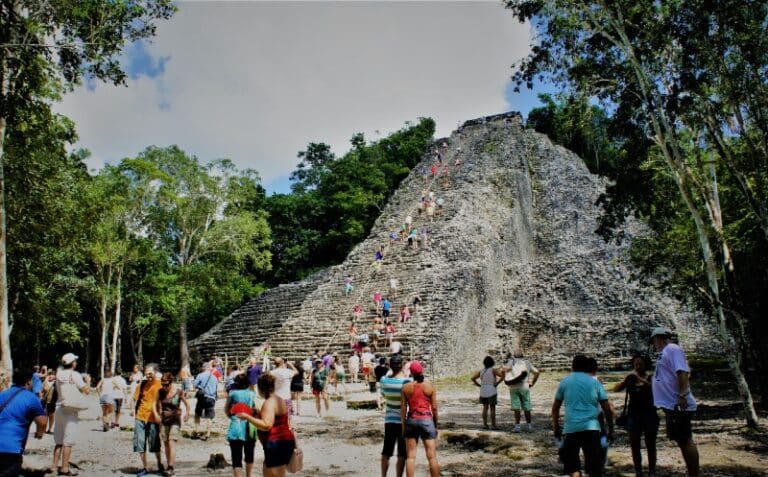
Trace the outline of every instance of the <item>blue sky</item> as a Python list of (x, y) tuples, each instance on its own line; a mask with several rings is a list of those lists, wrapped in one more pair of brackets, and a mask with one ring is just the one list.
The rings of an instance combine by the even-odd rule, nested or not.
[(176, 17), (159, 25), (153, 42), (137, 42), (127, 48), (122, 62), (129, 79), (127, 88), (89, 82), (65, 97), (56, 109), (75, 120), (81, 141), (76, 146), (90, 149), (93, 153), (89, 167), (94, 170), (142, 151), (147, 145), (176, 145), (205, 161), (227, 156), (240, 167), (258, 170), (268, 191), (288, 192), (288, 176), (297, 163), (296, 153), (310, 142), (327, 142), (337, 155), (346, 152), (351, 135), (362, 131), (368, 139), (376, 139), (424, 115), (436, 120), (438, 136), (447, 135), (465, 120), (514, 109), (524, 113), (537, 105), (536, 92), (552, 90), (538, 84), (535, 92), (514, 93), (510, 83), (511, 65), (528, 53), (530, 32), (496, 2), (181, 2)]

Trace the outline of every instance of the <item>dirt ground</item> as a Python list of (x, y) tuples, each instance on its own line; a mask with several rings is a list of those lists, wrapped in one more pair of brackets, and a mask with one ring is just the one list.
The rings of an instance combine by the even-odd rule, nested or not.
[[(471, 386), (466, 377), (436, 381), (440, 405), (440, 428), (438, 452), (442, 476), (561, 476), (548, 415), (555, 388), (563, 373), (544, 373), (532, 392), (534, 407), (534, 428), (532, 432), (512, 433), (512, 415), (506, 390), (501, 384), (497, 412), (500, 431), (483, 431), (476, 389)], [(298, 476), (378, 476), (383, 428), (382, 412), (374, 410), (348, 410), (344, 401), (333, 401), (329, 415), (320, 419), (314, 416), (314, 402), (306, 394), (301, 406), (302, 415), (292, 420), (304, 455), (305, 468)], [(694, 425), (695, 438), (698, 443), (704, 476), (723, 477), (768, 476), (768, 433), (747, 430), (732, 386), (708, 372), (708, 381), (694, 383), (694, 394), (698, 394), (700, 405)], [(81, 476), (133, 475), (139, 470), (139, 457), (132, 453), (132, 418), (124, 415), (120, 423), (125, 428), (103, 433), (98, 418), (97, 400), (93, 397), (93, 409), (82, 413), (80, 441), (73, 451), (73, 462), (79, 467)], [(223, 436), (228, 422), (223, 413), (223, 400), (219, 400), (214, 427), (216, 435), (206, 442), (181, 436), (177, 442), (177, 476), (203, 476), (232, 475), (231, 469), (211, 471), (205, 468), (211, 454), (222, 453), (229, 463), (229, 448)], [(53, 442), (51, 434), (40, 440), (30, 439), (24, 460), (28, 475), (41, 475), (51, 465)], [(634, 476), (626, 432), (619, 430), (609, 453), (608, 476)], [(679, 450), (664, 438), (663, 423), (659, 440), (659, 477), (685, 476), (685, 470)], [(369, 400), (374, 396), (359, 384), (349, 386), (349, 401)], [(416, 476), (428, 475), (423, 450), (419, 448)], [(624, 373), (611, 373), (604, 376), (607, 388), (618, 381)], [(623, 394), (610, 394), (614, 404), (619, 410), (623, 403)], [(257, 443), (256, 464), (259, 476), (263, 453)], [(191, 431), (191, 424), (185, 424), (183, 431)], [(394, 475), (394, 460), (389, 475)]]

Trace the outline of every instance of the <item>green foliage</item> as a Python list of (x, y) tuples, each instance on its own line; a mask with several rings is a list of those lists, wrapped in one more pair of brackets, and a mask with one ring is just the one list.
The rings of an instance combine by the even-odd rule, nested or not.
[[(600, 120), (596, 129), (588, 102), (548, 103), (533, 115), (532, 124), (564, 143), (577, 139), (571, 146), (590, 158), (580, 137), (592, 139), (609, 153), (608, 167), (598, 170), (613, 181), (600, 201), (606, 210), (598, 230), (605, 238), (621, 238), (617, 231), (627, 215), (634, 214), (647, 220), (651, 235), (633, 242), (632, 257), (643, 269), (642, 277), (661, 278), (662, 286), (712, 312), (735, 372), (740, 393), (747, 403), (749, 391), (740, 379), (742, 371), (765, 396), (766, 356), (758, 337), (764, 335), (768, 278), (765, 274), (768, 246), (768, 163), (764, 160), (768, 151), (768, 46), (765, 31), (768, 3), (741, 0), (676, 2), (631, 1), (605, 2), (571, 2), (556, 0), (515, 0), (504, 2), (520, 20), (531, 20), (536, 31), (532, 53), (518, 64), (513, 78), (518, 86), (531, 86), (535, 78), (548, 78), (565, 89), (569, 98), (588, 98), (599, 101), (611, 114)], [(748, 424), (755, 425), (756, 415), (747, 405)]]
[(417, 163), (432, 142), (435, 124), (432, 119), (422, 119), (416, 124), (407, 123), (405, 127), (378, 141), (367, 143), (362, 133), (355, 134), (351, 139), (352, 150), (338, 159), (325, 143), (310, 143), (306, 150), (297, 154), (301, 161), (291, 176), (292, 182), (292, 194), (276, 194), (267, 198), (264, 204), (269, 214), (269, 221), (273, 235), (272, 251), (274, 268), (273, 273), (264, 279), (273, 284), (297, 280), (325, 267), (342, 261), (352, 248), (366, 237), (389, 197)]

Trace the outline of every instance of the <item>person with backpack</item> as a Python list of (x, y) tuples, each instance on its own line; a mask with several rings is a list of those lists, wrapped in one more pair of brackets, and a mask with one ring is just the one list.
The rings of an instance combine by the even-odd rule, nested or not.
[(203, 371), (196, 376), (193, 385), (196, 390), (196, 399), (194, 424), (195, 424), (194, 434), (199, 436), (199, 427), (201, 418), (206, 420), (206, 430), (205, 434), (200, 440), (207, 441), (210, 436), (212, 420), (215, 418), (215, 407), (217, 395), (218, 381), (215, 377), (212, 372), (211, 364), (207, 362), (203, 364)]
[(479, 399), (482, 406), (483, 429), (489, 429), (488, 422), (488, 412), (490, 407), (491, 424), (491, 428), (495, 430), (499, 429), (496, 423), (497, 387), (504, 377), (503, 370), (494, 368), (495, 362), (492, 357), (486, 356), (483, 361), (483, 369), (473, 374), (471, 380), (474, 384), (480, 388), (480, 395)]
[(532, 408), (530, 390), (538, 380), (540, 373), (529, 361), (525, 359), (522, 351), (518, 349), (514, 352), (512, 357), (503, 369), (505, 374), (504, 381), (509, 387), (511, 405), (515, 418), (515, 424), (513, 428), (513, 432), (520, 432), (521, 413), (524, 413), (526, 421), (525, 430), (532, 431), (532, 418), (531, 414)]
[(151, 473), (148, 466), (147, 454), (150, 452), (155, 454), (158, 466), (158, 473), (164, 473), (165, 469), (162, 463), (159, 433), (159, 426), (162, 421), (157, 405), (160, 390), (162, 386), (158, 365), (151, 363), (145, 366), (144, 374), (145, 380), (140, 383), (133, 396), (135, 404), (135, 415), (133, 441), (133, 451), (139, 453), (143, 469), (137, 473), (137, 477), (143, 477)]
[(54, 429), (54, 440), (55, 446), (53, 456), (54, 467), (58, 469), (58, 475), (79, 475), (74, 471), (70, 469), (70, 463), (72, 448), (80, 434), (78, 430), (79, 418), (78, 412), (88, 407), (84, 402), (83, 396), (90, 393), (90, 378), (82, 376), (76, 369), (78, 357), (72, 353), (67, 353), (62, 357), (61, 365), (56, 374), (56, 391), (57, 397), (56, 412), (56, 423)]
[[(160, 441), (165, 450), (166, 462), (167, 466), (163, 475), (167, 476), (171, 476), (175, 475), (175, 441), (183, 422), (187, 421), (191, 412), (191, 406), (182, 389), (175, 386), (173, 382), (174, 378), (173, 373), (167, 372), (162, 374), (161, 383), (161, 388), (158, 394), (158, 399), (156, 405), (157, 411), (160, 415), (161, 419), (159, 435)], [(182, 416), (181, 404), (185, 405), (186, 412)]]
[(16, 477), (21, 475), (23, 455), (32, 421), (36, 424), (35, 439), (41, 439), (44, 435), (47, 423), (46, 414), (39, 398), (33, 391), (33, 371), (21, 371), (16, 369), (12, 377), (12, 386), (7, 390), (0, 392), (0, 477)]

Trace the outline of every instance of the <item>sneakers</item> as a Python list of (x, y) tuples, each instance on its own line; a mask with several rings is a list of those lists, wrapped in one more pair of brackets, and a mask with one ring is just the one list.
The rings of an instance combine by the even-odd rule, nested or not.
[(521, 428), (519, 424), (515, 424), (517, 425), (514, 425), (512, 432), (519, 433), (521, 430)]
[(136, 477), (144, 477), (150, 474), (149, 470), (145, 468), (144, 468), (136, 474)]
[(532, 423), (526, 423), (523, 428), (525, 431), (530, 432), (533, 430)]
[(167, 477), (175, 476), (174, 466), (170, 466), (161, 474)]

